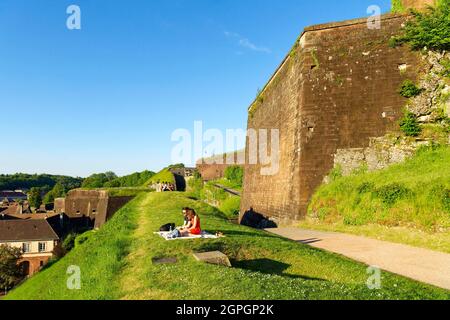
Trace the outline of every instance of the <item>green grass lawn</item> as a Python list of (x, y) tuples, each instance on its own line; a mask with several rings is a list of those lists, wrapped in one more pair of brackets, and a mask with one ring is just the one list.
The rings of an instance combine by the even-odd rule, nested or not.
[(450, 252), (450, 147), (446, 146), (421, 149), (413, 158), (383, 170), (371, 172), (358, 172), (346, 177), (335, 177), (333, 181), (320, 187), (313, 197), (308, 212), (308, 222), (302, 224), (303, 227), (312, 227), (329, 229), (374, 237), (396, 242), (400, 242), (446, 252)]
[[(366, 266), (348, 259), (260, 231), (230, 223), (223, 214), (216, 209), (201, 202), (192, 200), (181, 193), (147, 193), (138, 196), (115, 215), (111, 221), (62, 259), (27, 281), (8, 295), (5, 299), (226, 299), (246, 300), (251, 299), (450, 299), (450, 292), (388, 273), (382, 272), (382, 290), (369, 290), (366, 285), (367, 277)], [(222, 231), (227, 237), (214, 240), (189, 240), (167, 241), (152, 233), (166, 222), (182, 222), (180, 211), (183, 206), (193, 207), (200, 213), (203, 228), (211, 232)], [(192, 253), (219, 249), (230, 257), (233, 268), (204, 264), (194, 260)], [(82, 290), (68, 290), (66, 286), (66, 270), (71, 264), (81, 267)], [(154, 265), (151, 258), (176, 257), (179, 263), (168, 265)]]

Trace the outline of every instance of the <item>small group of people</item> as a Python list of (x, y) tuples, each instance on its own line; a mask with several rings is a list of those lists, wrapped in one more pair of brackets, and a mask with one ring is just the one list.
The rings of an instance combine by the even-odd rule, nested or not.
[(177, 228), (183, 238), (191, 235), (201, 235), (202, 233), (200, 221), (200, 219), (194, 209), (187, 207), (186, 207), (182, 209), (183, 219), (184, 217), (184, 223), (182, 227)]
[(156, 191), (159, 192), (172, 192), (176, 189), (174, 184), (173, 183), (163, 182), (161, 183), (157, 183), (156, 187)]

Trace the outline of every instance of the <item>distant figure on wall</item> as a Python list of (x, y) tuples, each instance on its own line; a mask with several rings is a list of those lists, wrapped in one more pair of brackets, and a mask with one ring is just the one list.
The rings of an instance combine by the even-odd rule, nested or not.
[(245, 212), (241, 220), (241, 225), (242, 225), (258, 229), (264, 229), (275, 228), (277, 227), (276, 223), (272, 221), (260, 214), (254, 211), (253, 207), (250, 208), (250, 209)]

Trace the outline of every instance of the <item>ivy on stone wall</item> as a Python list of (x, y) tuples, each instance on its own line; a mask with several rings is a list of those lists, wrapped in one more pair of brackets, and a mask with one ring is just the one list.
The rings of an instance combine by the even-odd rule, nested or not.
[(408, 44), (415, 50), (420, 50), (426, 47), (426, 48), (437, 51), (450, 50), (450, 0), (438, 0), (436, 7), (430, 7), (422, 13), (416, 10), (409, 10), (413, 18), (407, 22), (402, 35), (393, 38), (389, 41), (391, 46), (397, 46), (403, 44)]

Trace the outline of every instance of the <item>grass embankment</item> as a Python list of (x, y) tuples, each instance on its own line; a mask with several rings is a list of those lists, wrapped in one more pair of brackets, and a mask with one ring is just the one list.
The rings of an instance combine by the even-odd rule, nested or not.
[(211, 181), (204, 183), (201, 178), (193, 178), (188, 183), (188, 188), (187, 190), (190, 197), (203, 201), (206, 203), (219, 208), (221, 212), (225, 214), (228, 219), (234, 220), (238, 218), (240, 209), (241, 198), (226, 191), (221, 187), (232, 188), (227, 185), (236, 185), (236, 183), (231, 182), (225, 183), (228, 179), (223, 179)]
[[(6, 299), (243, 299), (442, 299), (450, 299), (450, 292), (387, 273), (382, 273), (382, 290), (369, 290), (366, 285), (367, 277), (366, 266), (332, 254), (256, 230), (230, 223), (218, 210), (201, 202), (188, 199), (183, 193), (151, 193), (140, 195), (117, 213), (111, 221), (61, 260), (27, 281), (8, 295)], [(185, 206), (194, 207), (201, 215), (203, 228), (212, 232), (222, 230), (227, 237), (214, 240), (188, 240), (166, 241), (152, 233), (165, 223), (180, 220), (180, 208)], [(231, 258), (233, 268), (205, 264), (195, 261), (191, 253), (220, 249)], [(66, 286), (66, 270), (71, 265), (81, 266), (82, 290), (68, 290)], [(169, 265), (154, 265), (151, 258), (176, 257), (179, 262)]]
[(395, 242), (404, 243), (446, 252), (450, 252), (450, 147), (441, 146), (432, 148), (425, 148), (418, 151), (417, 155), (403, 163), (392, 166), (384, 170), (372, 172), (361, 172), (345, 177), (337, 177), (330, 183), (319, 188), (313, 198), (309, 209), (308, 220), (300, 225), (303, 227), (346, 232)]
[(170, 183), (175, 184), (175, 177), (173, 173), (171, 172), (169, 168), (165, 168), (156, 174), (148, 180), (145, 184), (145, 186), (149, 186), (158, 183)]

